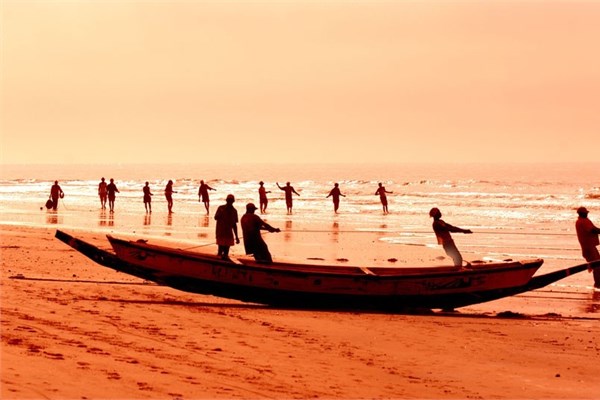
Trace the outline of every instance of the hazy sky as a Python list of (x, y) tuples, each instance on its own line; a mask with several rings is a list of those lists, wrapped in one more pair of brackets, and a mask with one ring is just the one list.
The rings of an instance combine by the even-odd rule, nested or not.
[(569, 161), (598, 161), (600, 141), (600, 1), (328, 1), (149, 1), (101, 0), (57, 1), (1, 0), (1, 163), (226, 162), (256, 162)]

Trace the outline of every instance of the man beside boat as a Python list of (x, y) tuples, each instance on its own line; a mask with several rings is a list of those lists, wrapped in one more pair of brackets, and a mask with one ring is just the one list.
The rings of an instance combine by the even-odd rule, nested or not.
[[(577, 235), (582, 251), (583, 258), (588, 262), (592, 262), (600, 259), (600, 254), (597, 248), (600, 243), (599, 236), (600, 232), (600, 228), (596, 227), (591, 220), (588, 219), (588, 215), (589, 211), (584, 207), (580, 207), (577, 209), (578, 217), (576, 224), (576, 229)], [(600, 268), (593, 269), (594, 283), (595, 288), (600, 289)]]
[(442, 245), (447, 255), (453, 259), (455, 266), (460, 267), (462, 266), (463, 259), (461, 254), (457, 248), (450, 232), (456, 232), (468, 234), (472, 234), (472, 231), (468, 229), (464, 229), (450, 225), (441, 219), (442, 215), (441, 211), (437, 208), (433, 207), (429, 213), (430, 217), (434, 218), (433, 229), (436, 235), (438, 243)]
[(235, 237), (235, 243), (239, 244), (238, 229), (237, 231), (238, 215), (237, 210), (232, 206), (236, 198), (230, 193), (226, 198), (226, 204), (219, 206), (215, 214), (214, 219), (217, 221), (216, 226), (216, 240), (218, 247), (218, 256), (225, 260), (229, 260), (229, 248), (234, 245), (234, 235)]
[(280, 232), (280, 228), (275, 228), (268, 224), (255, 214), (256, 206), (252, 203), (248, 203), (246, 206), (246, 212), (241, 219), (241, 223), (244, 245), (246, 254), (252, 254), (257, 262), (268, 264), (272, 263), (272, 258), (267, 245), (261, 235), (261, 230), (265, 230), (271, 232)]

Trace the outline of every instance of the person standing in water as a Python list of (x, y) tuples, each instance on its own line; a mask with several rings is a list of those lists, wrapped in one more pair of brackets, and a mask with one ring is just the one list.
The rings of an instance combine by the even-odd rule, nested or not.
[(203, 202), (206, 210), (207, 216), (209, 213), (209, 206), (210, 202), (209, 195), (209, 190), (211, 190), (215, 191), (217, 190), (211, 187), (202, 180), (201, 180), (199, 189), (198, 194), (199, 197), (199, 201)]
[[(579, 207), (577, 210), (578, 218), (576, 222), (576, 229), (577, 237), (581, 247), (583, 258), (588, 262), (600, 260), (600, 254), (597, 248), (600, 243), (599, 236), (600, 232), (600, 228), (596, 227), (591, 220), (588, 219), (588, 215), (589, 211), (584, 207)], [(600, 289), (600, 267), (593, 268), (594, 286), (595, 288)]]
[(299, 196), (300, 196), (290, 184), (290, 182), (287, 182), (285, 187), (281, 187), (278, 183), (276, 183), (279, 189), (283, 190), (285, 192), (285, 196), (287, 211), (288, 214), (292, 214), (293, 203), (293, 199), (292, 195), (293, 193)]
[(167, 201), (168, 208), (168, 212), (169, 214), (173, 212), (172, 210), (173, 204), (172, 194), (177, 192), (173, 190), (173, 181), (169, 180), (165, 188), (165, 197)]
[(234, 237), (235, 239), (235, 243), (240, 244), (237, 227), (238, 219), (238, 215), (237, 210), (232, 206), (236, 198), (231, 194), (229, 194), (226, 199), (226, 204), (222, 205), (218, 207), (214, 217), (216, 221), (216, 240), (218, 247), (218, 256), (225, 260), (229, 260), (229, 248), (234, 245)]
[(116, 197), (116, 193), (120, 193), (115, 183), (113, 177), (112, 179), (111, 177), (110, 182), (107, 186), (107, 194), (110, 212), (114, 212), (114, 209)]
[(98, 194), (100, 199), (101, 205), (101, 209), (106, 209), (107, 195), (107, 184), (104, 177), (102, 177), (100, 182), (98, 186)]
[(388, 203), (386, 194), (390, 194), (394, 192), (390, 191), (387, 191), (381, 182), (379, 183), (378, 184), (378, 188), (375, 193), (375, 195), (379, 195), (380, 196), (380, 200), (383, 208), (383, 212), (384, 214), (388, 214), (389, 213), (388, 208)]
[(339, 206), (340, 200), (340, 196), (345, 197), (347, 197), (343, 194), (342, 194), (339, 188), (339, 184), (335, 182), (334, 187), (326, 197), (327, 198), (331, 196), (333, 201), (334, 207), (334, 211), (337, 215), (337, 213)]
[(451, 225), (445, 222), (441, 219), (442, 215), (441, 211), (437, 208), (432, 208), (428, 214), (434, 219), (432, 226), (437, 239), (438, 243), (442, 245), (447, 255), (453, 259), (454, 265), (461, 268), (463, 260), (462, 256), (456, 246), (450, 232), (458, 232), (468, 234), (472, 234), (471, 230), (459, 228)]
[(151, 196), (153, 196), (153, 195), (150, 190), (149, 184), (150, 183), (146, 181), (144, 186), (143, 189), (143, 201), (145, 206), (146, 212), (146, 213), (150, 213), (152, 212), (151, 207)]
[(260, 211), (262, 215), (263, 214), (265, 213), (268, 205), (268, 201), (267, 194), (272, 192), (266, 190), (264, 187), (264, 182), (260, 180), (259, 185), (260, 185), (258, 190), (259, 196)]
[(54, 181), (54, 183), (51, 187), (50, 195), (49, 197), (52, 201), (52, 208), (53, 210), (57, 210), (59, 197), (60, 198), (64, 198), (64, 193), (58, 183), (58, 181)]

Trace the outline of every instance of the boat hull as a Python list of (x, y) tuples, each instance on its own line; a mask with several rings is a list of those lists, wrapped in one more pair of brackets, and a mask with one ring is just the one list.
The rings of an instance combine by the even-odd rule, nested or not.
[(544, 260), (539, 259), (523, 262), (492, 263), (466, 270), (450, 267), (408, 268), (370, 268), (282, 263), (262, 265), (246, 259), (235, 262), (222, 261), (215, 256), (137, 242), (108, 238), (119, 260), (140, 270), (144, 270), (144, 276), (152, 275), (152, 280), (183, 291), (206, 294), (281, 307), (308, 308), (394, 309), (415, 308), (435, 308), (450, 309), (492, 300), (513, 294), (516, 288), (521, 288), (528, 284)]

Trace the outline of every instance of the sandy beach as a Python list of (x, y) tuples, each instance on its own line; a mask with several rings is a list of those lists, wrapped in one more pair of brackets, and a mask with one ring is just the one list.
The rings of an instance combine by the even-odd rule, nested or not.
[[(600, 327), (597, 318), (567, 317), (555, 314), (523, 315), (513, 319), (482, 312), (437, 313), (418, 315), (371, 313), (303, 311), (278, 309), (176, 291), (100, 267), (54, 238), (55, 230), (4, 226), (1, 237), (2, 263), (2, 362), (1, 397), (5, 399), (106, 399), (323, 398), (597, 398), (600, 348), (597, 338)], [(101, 234), (77, 234), (87, 240), (108, 246)], [(412, 257), (423, 258), (422, 249), (414, 248)]]

